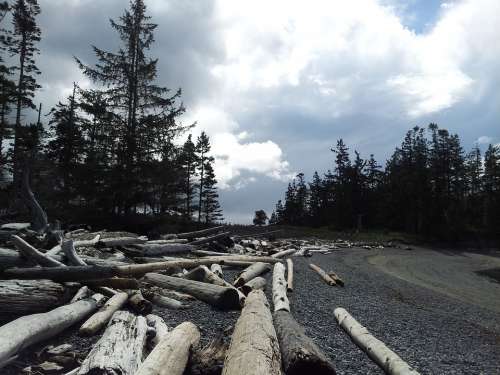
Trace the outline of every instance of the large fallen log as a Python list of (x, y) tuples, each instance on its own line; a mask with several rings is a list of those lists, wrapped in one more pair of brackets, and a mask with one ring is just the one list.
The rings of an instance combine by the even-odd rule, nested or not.
[(42, 266), (53, 267), (64, 267), (64, 264), (44, 254), (16, 235), (14, 235), (10, 238), (18, 250), (28, 259), (32, 259)]
[(128, 278), (120, 278), (112, 277), (114, 278), (102, 279), (88, 280), (81, 282), (91, 287), (99, 286), (112, 288), (117, 289), (137, 289), (140, 287), (140, 283), (136, 279)]
[(135, 245), (134, 248), (139, 249), (143, 256), (156, 256), (176, 254), (184, 254), (192, 252), (196, 248), (190, 244), (181, 244), (171, 243), (169, 244), (149, 244)]
[(72, 288), (47, 280), (5, 280), (0, 283), (0, 321), (4, 321), (9, 318), (30, 314), (45, 312), (67, 303), (75, 292), (77, 288)]
[(152, 293), (152, 295), (147, 297), (153, 304), (157, 306), (175, 310), (182, 309), (186, 309), (190, 307), (190, 306), (191, 305), (182, 303), (182, 302), (172, 298), (160, 295), (156, 293)]
[(251, 292), (248, 296), (244, 307), (235, 327), (230, 345), (226, 355), (226, 358), (222, 374), (225, 375), (277, 375), (282, 374), (281, 369), (281, 356), (277, 338), (267, 300), (264, 294), (261, 290), (256, 290)]
[(182, 239), (190, 239), (205, 236), (210, 234), (215, 233), (223, 229), (225, 227), (223, 226), (217, 226), (219, 227), (214, 227), (202, 230), (190, 232), (180, 233), (176, 235), (177, 238)]
[(207, 237), (203, 238), (190, 242), (191, 245), (199, 245), (212, 242), (215, 241), (225, 238), (229, 237), (231, 233), (232, 232), (225, 232), (223, 233), (222, 233)]
[(304, 374), (327, 375), (335, 375), (334, 365), (312, 340), (306, 335), (302, 326), (298, 324), (290, 313), (284, 310), (274, 312), (274, 324), (279, 342), (282, 358), (284, 372), (288, 375), (300, 375)]
[(133, 237), (118, 237), (114, 238), (102, 238), (96, 243), (96, 247), (102, 247), (100, 248), (110, 247), (123, 246), (135, 244), (143, 244), (147, 242), (147, 240), (143, 238)]
[(269, 271), (271, 266), (267, 263), (260, 262), (256, 262), (244, 270), (238, 275), (233, 284), (236, 287), (242, 286), (252, 279), (260, 275)]
[(285, 270), (285, 266), (281, 263), (275, 263), (273, 271), (272, 292), (274, 308), (274, 312), (283, 310), (290, 312), (290, 304), (286, 292)]
[(204, 250), (194, 250), (193, 249), (192, 254), (199, 256), (224, 256), (233, 255), (231, 254), (226, 253), (222, 252), (210, 251)]
[(333, 272), (328, 272), (328, 275), (335, 281), (337, 285), (344, 286), (345, 284), (343, 280), (337, 274)]
[(215, 307), (222, 309), (236, 309), (240, 307), (238, 292), (232, 288), (224, 287), (206, 283), (158, 274), (153, 273), (149, 273), (144, 276), (144, 281), (157, 286), (189, 294)]
[(144, 315), (151, 313), (153, 308), (152, 303), (143, 296), (141, 290), (140, 289), (136, 290), (130, 290), (129, 293), (128, 303), (133, 310), (139, 314)]
[(151, 344), (150, 350), (153, 348), (169, 333), (170, 329), (161, 317), (153, 314), (148, 314), (146, 317), (148, 327), (155, 329), (155, 335), (149, 340)]
[(388, 374), (393, 375), (418, 375), (419, 373), (404, 361), (394, 352), (387, 347), (383, 342), (372, 336), (366, 328), (360, 324), (343, 308), (335, 308), (334, 314), (339, 324), (357, 345), (376, 363)]
[(26, 258), (24, 258), (20, 255), (18, 251), (4, 248), (0, 248), (0, 271), (7, 268), (16, 267), (24, 267), (33, 266), (34, 264), (33, 262), (29, 262)]
[(188, 375), (220, 375), (222, 371), (224, 363), (224, 360), (228, 345), (225, 340), (226, 334), (226, 330), (220, 333), (206, 346), (202, 349), (194, 352), (189, 362)]
[(87, 265), (79, 256), (76, 252), (75, 246), (74, 245), (74, 241), (70, 239), (71, 240), (63, 240), (61, 246), (62, 249), (70, 265), (80, 266), (84, 266)]
[(81, 320), (97, 309), (103, 298), (103, 295), (95, 295), (88, 299), (81, 300), (71, 304), (62, 306), (48, 312), (44, 313), (23, 316), (15, 320), (0, 327), (0, 364), (4, 362), (29, 346), (57, 335), (67, 328)]
[(193, 347), (198, 344), (200, 337), (199, 329), (192, 322), (184, 322), (177, 326), (162, 339), (159, 342), (141, 365), (135, 375), (181, 375), (183, 374)]
[(238, 288), (243, 292), (243, 294), (247, 295), (253, 290), (264, 289), (266, 285), (266, 279), (262, 277), (255, 277), (255, 278), (249, 281), (245, 284)]
[(201, 265), (209, 265), (213, 263), (219, 263), (223, 265), (227, 263), (235, 264), (234, 261), (241, 262), (260, 262), (275, 263), (280, 260), (270, 257), (246, 256), (227, 256), (223, 257), (208, 257), (200, 259), (158, 262), (153, 263), (116, 266), (87, 266), (53, 267), (9, 268), (0, 273), (0, 277), (6, 279), (48, 279), (56, 281), (79, 281), (97, 279), (103, 279), (116, 276), (129, 277), (140, 277), (145, 274), (151, 272), (179, 268), (192, 268)]
[(108, 300), (102, 308), (88, 319), (80, 328), (79, 333), (84, 336), (91, 336), (95, 334), (102, 328), (106, 325), (116, 311), (117, 311), (126, 303), (128, 298), (128, 294), (124, 292), (121, 292), (116, 294)]
[(310, 262), (309, 266), (312, 270), (316, 272), (328, 285), (332, 286), (336, 285), (336, 282), (322, 269), (316, 265), (311, 263)]
[(279, 252), (272, 255), (273, 258), (282, 258), (288, 255), (292, 255), (296, 253), (298, 251), (295, 249), (286, 249), (284, 250)]
[[(73, 241), (74, 245), (75, 248), (82, 247), (90, 247), (94, 246), (98, 243), (100, 238), (100, 234), (97, 234), (93, 239), (87, 240), (79, 240)], [(54, 247), (46, 252), (46, 254), (50, 256), (54, 256), (58, 254), (62, 249), (61, 244), (59, 244)]]
[(146, 342), (147, 326), (146, 320), (143, 316), (138, 316), (126, 311), (116, 311), (112, 317), (104, 333), (97, 343), (93, 345), (92, 349), (81, 365), (78, 375), (109, 375), (113, 374), (130, 375), (135, 374), (142, 360), (144, 346)]
[(290, 258), (288, 259), (287, 260), (287, 292), (293, 292), (293, 262)]
[(274, 231), (263, 232), (252, 234), (242, 235), (238, 235), (234, 236), (236, 240), (237, 239), (239, 240), (242, 239), (247, 238), (266, 237), (272, 235), (274, 236), (277, 233), (283, 231), (281, 230), (272, 230)]

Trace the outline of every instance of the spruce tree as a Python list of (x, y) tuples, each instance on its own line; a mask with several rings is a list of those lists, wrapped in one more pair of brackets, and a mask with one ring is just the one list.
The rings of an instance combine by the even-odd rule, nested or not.
[(183, 192), (185, 197), (184, 212), (187, 218), (192, 219), (192, 210), (194, 190), (194, 183), (196, 175), (196, 161), (195, 146), (192, 140), (192, 136), (193, 135), (189, 134), (187, 139), (183, 145), (180, 157), (181, 159), (181, 164), (183, 171)]
[(205, 222), (205, 224), (209, 224), (222, 221), (223, 219), (222, 210), (219, 201), (219, 197), (216, 186), (217, 182), (212, 164), (212, 162), (207, 162), (204, 169), (205, 171), (204, 187), (202, 204), (203, 208), (202, 214)]
[(203, 205), (204, 191), (205, 187), (206, 171), (206, 167), (207, 163), (213, 163), (213, 157), (208, 155), (210, 151), (211, 147), (208, 135), (203, 131), (198, 138), (196, 143), (195, 150), (197, 158), (197, 171), (199, 177), (198, 182), (198, 222), (201, 222)]

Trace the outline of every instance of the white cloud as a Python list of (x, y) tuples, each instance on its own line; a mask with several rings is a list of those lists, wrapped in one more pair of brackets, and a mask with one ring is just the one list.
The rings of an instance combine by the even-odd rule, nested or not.
[(482, 145), (486, 145), (492, 143), (493, 139), (492, 137), (486, 136), (480, 136), (476, 141), (477, 144)]

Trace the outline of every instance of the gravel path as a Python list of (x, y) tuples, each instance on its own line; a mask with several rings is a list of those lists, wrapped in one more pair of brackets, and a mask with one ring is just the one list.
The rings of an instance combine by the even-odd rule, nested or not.
[[(290, 296), (292, 312), (308, 333), (335, 363), (338, 374), (383, 374), (382, 370), (371, 361), (350, 339), (337, 324), (332, 311), (337, 307), (344, 307), (362, 324), (422, 374), (500, 374), (500, 297), (497, 293), (499, 286), (494, 280), (479, 276), (470, 279), (465, 296), (456, 295), (461, 288), (451, 288), (457, 280), (457, 274), (453, 269), (467, 277), (477, 269), (493, 267), (500, 253), (496, 253), (489, 261), (484, 256), (474, 255), (460, 260), (455, 257), (432, 251), (385, 249), (378, 250), (344, 249), (328, 255), (315, 255), (311, 258), (294, 257), (294, 291)], [(192, 303), (193, 309), (177, 311), (157, 309), (153, 311), (162, 317), (172, 326), (190, 319), (199, 326), (202, 332), (202, 343), (207, 343), (217, 332), (236, 322), (240, 312), (224, 312), (215, 310), (203, 303), (197, 301)], [(328, 286), (307, 267), (311, 261), (326, 270), (335, 272), (347, 282), (344, 288)], [(87, 347), (98, 338), (82, 340), (74, 333), (74, 329), (51, 341), (52, 345), (70, 342)], [(483, 297), (469, 303), (464, 301), (476, 289)], [(18, 363), (16, 368), (4, 369), (2, 374), (17, 374), (22, 363)], [(32, 356), (23, 356), (23, 362), (28, 364), (36, 362)], [(232, 281), (236, 271), (225, 271), (226, 279)], [(441, 281), (438, 271), (442, 266), (446, 271)], [(271, 302), (271, 285), (268, 283), (267, 294)], [(416, 261), (423, 256), (427, 261)], [(271, 283), (271, 272), (266, 277)], [(46, 344), (32, 348), (38, 350)]]

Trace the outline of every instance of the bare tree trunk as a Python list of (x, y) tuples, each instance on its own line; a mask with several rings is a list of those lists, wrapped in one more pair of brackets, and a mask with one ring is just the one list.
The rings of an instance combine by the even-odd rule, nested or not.
[(284, 370), (287, 375), (300, 375), (304, 374), (327, 375), (335, 375), (335, 370), (333, 364), (328, 358), (306, 334), (302, 326), (299, 325), (288, 311), (282, 310), (274, 312), (274, 322), (280, 346), (283, 362), (283, 366)]
[(78, 375), (112, 375), (116, 374), (125, 375), (131, 375), (135, 374), (142, 360), (144, 346), (146, 341), (147, 329), (146, 319), (142, 316), (138, 316), (126, 311), (116, 311), (112, 317), (104, 333), (97, 343), (93, 346), (91, 351), (81, 365)]
[(281, 356), (277, 338), (267, 300), (263, 292), (259, 290), (251, 292), (248, 296), (240, 317), (236, 324), (227, 354), (222, 374), (225, 375), (281, 375)]
[(368, 330), (360, 324), (343, 308), (335, 308), (334, 314), (340, 326), (349, 334), (351, 338), (361, 349), (367, 353), (369, 357), (381, 367), (387, 374), (394, 375), (418, 375), (419, 373), (402, 360), (396, 353), (391, 350), (382, 342), (370, 334)]
[(67, 328), (81, 320), (98, 308), (98, 304), (102, 301), (103, 295), (94, 295), (92, 298), (81, 300), (71, 304), (62, 306), (48, 312), (44, 313), (23, 316), (15, 320), (0, 327), (0, 364), (29, 346), (57, 335)]
[(200, 335), (198, 328), (192, 322), (184, 322), (175, 328), (165, 336), (160, 341), (139, 368), (135, 375), (181, 375), (183, 374), (193, 347), (199, 343)]

